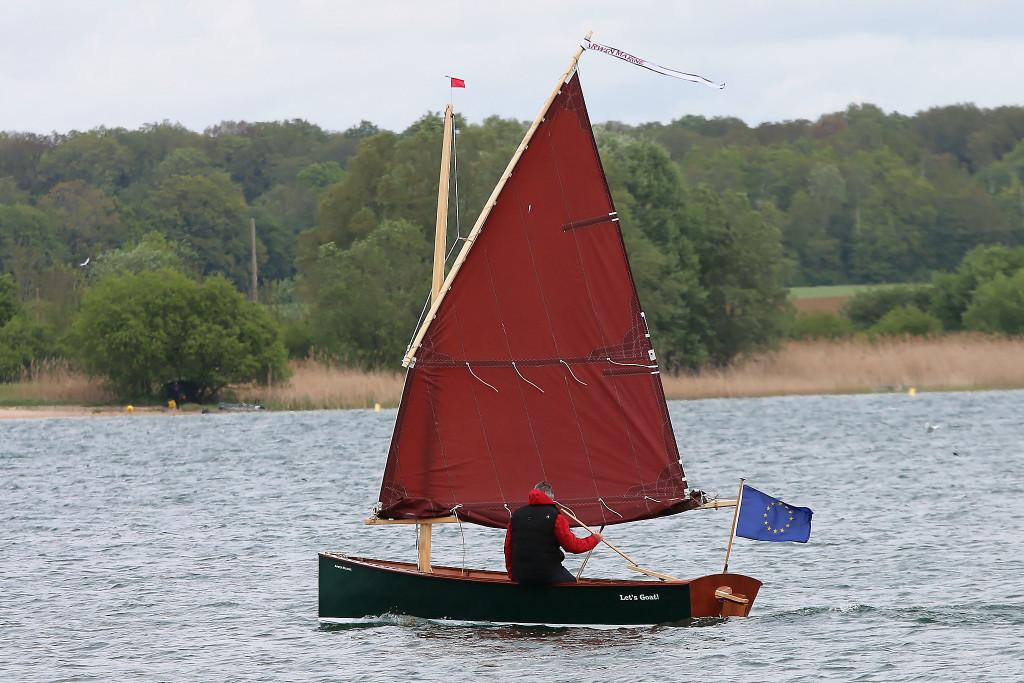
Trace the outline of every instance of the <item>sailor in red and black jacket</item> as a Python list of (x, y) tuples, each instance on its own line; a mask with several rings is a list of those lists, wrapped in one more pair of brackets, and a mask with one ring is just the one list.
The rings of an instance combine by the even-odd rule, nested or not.
[(529, 492), (528, 505), (519, 508), (512, 513), (506, 536), (504, 550), (509, 578), (523, 585), (539, 585), (564, 582), (575, 582), (575, 576), (561, 565), (565, 557), (561, 549), (574, 553), (582, 553), (593, 549), (602, 539), (601, 533), (596, 533), (584, 538), (578, 538), (571, 530), (567, 518), (559, 512), (553, 501), (553, 490), (547, 482), (540, 482)]

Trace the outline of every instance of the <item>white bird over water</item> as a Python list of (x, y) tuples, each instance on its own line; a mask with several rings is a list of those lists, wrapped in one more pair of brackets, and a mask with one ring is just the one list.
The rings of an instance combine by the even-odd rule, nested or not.
[(87, 257), (87, 258), (83, 263), (79, 264), (81, 268), (82, 267), (87, 266), (91, 259), (91, 257)]
[(926, 432), (930, 433), (937, 429), (938, 429), (942, 426), (937, 424), (934, 425), (929, 422), (926, 422)]

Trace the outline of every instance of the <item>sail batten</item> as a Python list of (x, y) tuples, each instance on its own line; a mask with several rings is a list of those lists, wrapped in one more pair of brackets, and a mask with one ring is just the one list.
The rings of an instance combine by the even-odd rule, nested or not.
[(396, 519), (437, 517), (456, 510), (459, 518), (490, 526), (504, 526), (534, 483), (544, 478), (554, 485), (557, 498), (587, 524), (610, 524), (665, 515), (696, 507), (689, 497), (646, 324), (637, 296), (612, 200), (600, 162), (577, 73), (574, 67), (530, 132), (473, 233), (473, 243), (461, 254), (457, 275), (451, 275), (415, 345), (415, 362), (409, 369), (382, 484), (380, 517)]

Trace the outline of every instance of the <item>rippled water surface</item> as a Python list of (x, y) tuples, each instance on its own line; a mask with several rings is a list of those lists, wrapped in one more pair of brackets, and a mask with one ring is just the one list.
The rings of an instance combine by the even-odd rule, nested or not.
[[(735, 497), (741, 475), (754, 487), (815, 512), (808, 545), (736, 540), (729, 568), (765, 581), (751, 617), (680, 627), (614, 629), (454, 626), (396, 617), (351, 627), (321, 627), (316, 620), (316, 551), (332, 550), (397, 559), (415, 558), (415, 535), (410, 527), (367, 527), (361, 523), (375, 502), (395, 412), (348, 411), (14, 420), (0, 423), (0, 681), (378, 681), (397, 680), (796, 681), (1024, 681), (1024, 536), (1020, 520), (1024, 495), (1024, 391), (673, 402), (670, 406), (689, 482), (721, 497)], [(732, 511), (695, 511), (665, 519), (607, 529), (608, 539), (647, 567), (677, 576), (721, 572)], [(434, 563), (503, 568), (501, 531), (444, 525), (434, 531)], [(605, 548), (590, 559), (587, 575), (633, 578), (621, 558)]]

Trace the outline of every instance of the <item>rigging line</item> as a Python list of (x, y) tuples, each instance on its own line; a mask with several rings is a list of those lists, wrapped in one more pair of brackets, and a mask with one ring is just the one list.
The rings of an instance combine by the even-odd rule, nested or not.
[(453, 240), (452, 244), (448, 252), (446, 253), (445, 258), (446, 264), (448, 259), (455, 251), (460, 242), (464, 241), (468, 239), (461, 236), (457, 236), (455, 240)]
[(663, 503), (663, 501), (653, 498), (649, 496), (645, 495), (644, 498), (647, 500), (649, 500), (659, 504)]
[(559, 362), (565, 365), (571, 376), (579, 383), (584, 386), (587, 386), (587, 384), (579, 379), (573, 372), (571, 368), (568, 363), (563, 360), (559, 359)]
[[(580, 567), (576, 576), (577, 582), (582, 575), (583, 571), (593, 552), (594, 548), (592, 548), (587, 554), (582, 563)], [(599, 530), (599, 533), (603, 533), (606, 525), (602, 525)]]
[(414, 339), (422, 323), (431, 303), (431, 296), (428, 294), (424, 305), (422, 309), (418, 320), (413, 330), (413, 335), (407, 345), (406, 352), (407, 354), (411, 347)]
[(534, 383), (523, 376), (516, 365), (516, 363), (512, 360), (512, 366), (520, 377), (522, 379), (526, 382), (538, 389), (541, 393), (545, 393), (544, 390)]
[(629, 366), (642, 367), (648, 369), (656, 368), (658, 365), (653, 365), (630, 363), (622, 363), (614, 361), (609, 357), (606, 357), (606, 361), (615, 365), (624, 366)]
[(457, 510), (463, 506), (463, 504), (458, 504), (451, 509), (450, 512), (458, 521), (460, 532), (462, 539), (462, 570), (465, 575), (467, 573), (466, 564), (466, 543), (464, 530), (461, 518), (458, 517)]
[(469, 362), (465, 362), (466, 366), (472, 376), (482, 383), (489, 387), (497, 393), (499, 392), (494, 386), (488, 383), (475, 374), (470, 366)]
[(598, 501), (601, 505), (614, 514), (621, 518), (625, 517), (613, 509), (604, 502), (603, 498), (598, 497)]
[(458, 185), (457, 156), (457, 129), (454, 128), (454, 117), (453, 119), (452, 152), (452, 160), (454, 180), (455, 208), (456, 229), (457, 239), (453, 241), (453, 246), (458, 240), (462, 239), (461, 232), (460, 216), (458, 198), (459, 198)]

